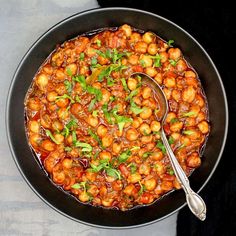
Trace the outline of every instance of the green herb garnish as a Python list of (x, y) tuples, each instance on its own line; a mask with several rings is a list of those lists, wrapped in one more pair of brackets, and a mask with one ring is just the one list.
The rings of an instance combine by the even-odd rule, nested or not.
[(121, 78), (120, 81), (121, 79), (122, 85), (125, 91), (129, 93), (130, 92), (127, 85), (125, 78)]
[(182, 134), (191, 135), (195, 132), (190, 130), (186, 130), (182, 132), (184, 133)]
[(161, 65), (161, 56), (158, 54), (154, 55), (156, 56), (151, 56), (152, 60), (153, 58), (154, 60), (153, 66), (156, 67), (160, 67)]
[(100, 146), (102, 143), (100, 139), (97, 134), (96, 134), (90, 129), (88, 129), (88, 132), (91, 137), (99, 143)]
[(101, 42), (98, 38), (96, 41), (97, 46), (100, 47), (101, 47)]
[(71, 77), (72, 76), (72, 72), (70, 68), (68, 66), (66, 69), (67, 76), (68, 75)]
[(83, 152), (91, 152), (92, 150), (92, 146), (90, 144), (82, 142), (77, 141), (75, 144), (75, 147), (81, 147)]
[(127, 149), (125, 152), (121, 153), (119, 157), (118, 158), (119, 163), (121, 163), (126, 162), (129, 157), (130, 157), (132, 153), (130, 149)]
[(126, 98), (125, 100), (127, 101), (132, 99), (132, 98), (138, 94), (139, 90), (139, 88), (138, 88), (134, 90), (130, 92), (130, 93)]
[(170, 41), (169, 39), (167, 43), (169, 47), (173, 47), (173, 45), (172, 45), (174, 42), (174, 40), (170, 39)]
[(164, 155), (165, 153), (166, 155), (166, 149), (162, 141), (160, 140), (159, 139), (156, 146), (157, 148), (158, 146), (159, 150), (160, 148)]
[(77, 82), (79, 82), (83, 90), (85, 90), (87, 86), (85, 76), (83, 75), (79, 75), (72, 78), (72, 79)]
[(136, 113), (136, 115), (141, 113), (144, 109), (139, 107), (139, 105), (138, 107), (132, 99), (130, 102), (131, 107), (130, 105), (130, 109), (135, 115)]
[(53, 142), (57, 144), (60, 144), (55, 138), (52, 134), (50, 130), (47, 130), (45, 131), (47, 136), (50, 137)]
[(104, 104), (102, 107), (102, 110), (106, 119), (110, 125), (112, 123), (111, 116), (111, 115), (108, 111), (108, 104)]
[(182, 114), (182, 117), (189, 117), (196, 116), (196, 112), (192, 111), (185, 113)]
[(141, 184), (141, 182), (139, 180), (140, 189), (138, 193), (138, 195), (142, 195), (145, 190), (145, 186)]
[(80, 52), (80, 60), (84, 60), (85, 56), (86, 55), (82, 52), (81, 54)]
[(179, 121), (178, 118), (172, 118), (170, 121), (171, 124), (173, 124)]
[(173, 66), (177, 66), (176, 65), (178, 61), (172, 60), (174, 59), (169, 59), (169, 63)]
[(168, 141), (171, 146), (172, 143), (173, 145), (175, 141), (173, 137), (171, 135), (168, 140)]
[(61, 96), (56, 96), (56, 101), (60, 100), (61, 99), (68, 99), (72, 102), (70, 103), (75, 103), (75, 102), (72, 97), (67, 94), (65, 94)]

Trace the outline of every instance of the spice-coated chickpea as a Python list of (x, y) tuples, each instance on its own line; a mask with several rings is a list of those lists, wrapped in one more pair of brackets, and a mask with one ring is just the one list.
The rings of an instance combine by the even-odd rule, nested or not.
[(167, 61), (169, 57), (168, 53), (165, 52), (161, 52), (160, 55), (161, 59), (161, 63), (163, 63), (167, 62)]
[(62, 164), (63, 168), (68, 169), (72, 168), (72, 159), (66, 158), (62, 161)]
[(64, 81), (64, 80), (66, 77), (66, 75), (62, 69), (58, 69), (57, 71), (56, 69), (55, 77), (54, 78), (58, 81)]
[(34, 121), (30, 121), (29, 124), (29, 130), (34, 133), (39, 133), (40, 127), (40, 126), (38, 122), (33, 120)]
[(189, 156), (188, 157), (186, 161), (187, 165), (190, 167), (195, 168), (199, 166), (200, 166), (201, 162), (201, 160), (198, 153), (195, 152), (193, 153)]
[(163, 153), (160, 151), (156, 151), (154, 152), (150, 155), (150, 158), (155, 161), (159, 161), (163, 159)]
[(199, 130), (204, 134), (207, 134), (209, 131), (209, 126), (207, 122), (205, 121), (203, 121), (199, 123), (198, 126)]
[(102, 151), (102, 153), (101, 151), (99, 155), (100, 159), (105, 160), (106, 160), (110, 161), (112, 156), (110, 152), (106, 151)]
[(153, 135), (149, 135), (147, 136), (143, 136), (141, 137), (141, 141), (143, 144), (147, 144), (153, 141)]
[(166, 121), (168, 123), (169, 123), (174, 119), (176, 118), (176, 114), (174, 112), (170, 112), (167, 114)]
[(150, 43), (148, 47), (148, 53), (152, 55), (156, 55), (158, 51), (158, 47), (157, 44), (153, 43)]
[(124, 31), (124, 32), (127, 37), (130, 37), (132, 33), (132, 30), (130, 26), (126, 24), (123, 25), (119, 28)]
[(107, 133), (108, 130), (107, 130), (106, 126), (102, 125), (99, 125), (97, 129), (97, 133), (99, 137), (104, 137)]
[(30, 139), (29, 140), (32, 146), (36, 148), (37, 147), (38, 147), (41, 141), (41, 136), (40, 135), (35, 133), (35, 134), (30, 135)]
[(53, 178), (53, 181), (57, 183), (58, 184), (63, 184), (63, 182), (64, 182), (66, 177), (64, 172), (54, 172), (53, 170), (53, 176), (52, 174)]
[(69, 99), (67, 98), (61, 98), (57, 100), (55, 101), (57, 102), (55, 102), (58, 107), (67, 107), (69, 103)]
[(139, 117), (135, 117), (133, 120), (132, 125), (134, 128), (138, 128), (142, 122), (142, 119)]
[(146, 67), (151, 67), (153, 63), (153, 61), (151, 57), (147, 55), (142, 54), (140, 57), (140, 62), (142, 62), (142, 64)]
[(76, 75), (77, 74), (77, 70), (78, 68), (76, 64), (74, 63), (70, 63), (72, 64), (67, 65), (65, 69), (65, 72), (64, 73), (69, 75), (70, 77), (70, 73), (72, 75)]
[(150, 178), (152, 179), (148, 179), (144, 181), (144, 185), (146, 189), (146, 190), (150, 191), (154, 190), (157, 184), (157, 182), (155, 178)]
[(38, 86), (40, 90), (44, 90), (48, 84), (48, 77), (47, 75), (42, 73), (43, 74), (39, 74), (36, 78), (36, 82), (35, 80), (37, 86)]
[(101, 89), (102, 95), (102, 97), (101, 104), (105, 104), (109, 102), (111, 94), (109, 91), (103, 88)]
[(187, 69), (187, 65), (185, 61), (181, 59), (177, 62), (176, 67), (177, 71), (182, 72), (186, 70)]
[(141, 134), (145, 135), (149, 135), (151, 132), (152, 131), (150, 127), (147, 123), (142, 123), (139, 129), (141, 133)]
[(164, 87), (163, 92), (164, 92), (167, 99), (169, 100), (171, 97), (171, 89), (165, 88)]
[(149, 44), (153, 42), (155, 38), (155, 35), (151, 32), (147, 32), (143, 34), (142, 38), (145, 43)]
[(131, 43), (136, 42), (141, 40), (141, 35), (138, 33), (135, 32), (131, 34), (130, 38), (130, 42), (133, 42)]
[(55, 150), (55, 144), (54, 143), (47, 139), (48, 140), (44, 140), (41, 144), (41, 147), (45, 150), (50, 152)]
[(176, 122), (171, 124), (170, 125), (170, 130), (173, 132), (179, 132), (183, 127), (183, 122)]
[(155, 77), (157, 73), (157, 70), (153, 67), (148, 67), (144, 69), (144, 72), (151, 77)]
[(106, 207), (111, 207), (113, 202), (114, 202), (114, 199), (110, 198), (104, 198), (106, 199), (102, 199), (102, 205)]
[(159, 131), (161, 127), (160, 122), (156, 121), (152, 121), (150, 125), (151, 131), (156, 132), (158, 132)]
[(147, 45), (148, 47), (147, 43), (143, 42), (144, 41), (140, 41), (136, 43), (135, 46), (135, 51), (139, 53), (144, 53), (142, 54), (146, 53), (147, 49)]
[(158, 84), (162, 85), (163, 78), (162, 77), (162, 73), (157, 73), (154, 79), (155, 79), (155, 80)]
[(152, 109), (148, 107), (143, 107), (143, 111), (140, 113), (140, 117), (143, 119), (148, 119), (152, 114)]
[(67, 108), (63, 107), (64, 108), (60, 108), (57, 112), (58, 118), (62, 120), (63, 120), (69, 117), (69, 110), (68, 112)]
[(132, 141), (137, 140), (137, 139), (139, 135), (139, 134), (136, 129), (132, 128), (131, 128), (127, 130), (126, 134), (126, 138), (130, 141)]
[(135, 189), (135, 186), (132, 184), (128, 184), (130, 185), (127, 185), (123, 191), (126, 195), (131, 196), (132, 196)]
[(35, 111), (39, 111), (41, 107), (40, 100), (36, 98), (30, 98), (28, 102), (28, 105), (30, 109)]
[(78, 197), (81, 202), (86, 202), (90, 200), (90, 198), (87, 192), (84, 191), (80, 193)]
[(136, 172), (136, 173), (131, 174), (128, 178), (128, 182), (131, 183), (136, 183), (140, 181), (142, 177), (141, 176), (140, 174)]
[(168, 88), (172, 88), (176, 86), (176, 82), (174, 77), (166, 77), (164, 80), (163, 84)]
[(87, 119), (87, 123), (93, 127), (96, 127), (97, 126), (99, 121), (98, 118), (91, 115), (89, 115)]
[(52, 92), (48, 92), (47, 95), (47, 99), (50, 103), (51, 102), (55, 101), (58, 95), (55, 91), (50, 91)]
[(141, 92), (143, 98), (145, 99), (149, 98), (152, 94), (152, 91), (150, 87), (144, 87)]
[(170, 59), (175, 60), (175, 61), (179, 59), (182, 53), (181, 52), (179, 48), (170, 48), (168, 51), (169, 57)]
[(174, 98), (176, 102), (180, 102), (179, 101), (181, 98), (181, 92), (179, 90), (175, 89), (173, 89), (172, 92), (172, 94), (171, 94), (173, 98)]
[(116, 142), (114, 142), (112, 146), (112, 150), (115, 154), (119, 154), (121, 150), (121, 144)]
[(61, 134), (55, 134), (54, 137), (59, 144), (60, 142), (60, 144), (64, 142), (64, 136)]
[(112, 136), (110, 135), (106, 135), (106, 136), (102, 138), (102, 143), (103, 147), (108, 147), (112, 144), (113, 140)]
[(128, 61), (131, 65), (137, 65), (139, 61), (139, 56), (134, 54), (133, 54), (129, 56)]
[(52, 128), (56, 131), (62, 131), (64, 126), (63, 125), (60, 121), (56, 120), (52, 122)]
[(151, 170), (151, 168), (149, 164), (148, 163), (144, 163), (140, 165), (139, 168), (139, 174), (144, 175), (149, 175)]
[(137, 80), (133, 78), (129, 78), (127, 82), (128, 88), (131, 90), (135, 90), (137, 86)]

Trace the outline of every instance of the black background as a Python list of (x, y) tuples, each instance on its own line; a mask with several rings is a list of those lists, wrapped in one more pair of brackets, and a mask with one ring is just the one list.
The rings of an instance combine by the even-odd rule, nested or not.
[(207, 205), (207, 219), (202, 223), (192, 215), (187, 207), (186, 207), (179, 212), (177, 224), (177, 235), (183, 236), (204, 235), (236, 235), (236, 154), (235, 156), (236, 143), (234, 142), (236, 134), (236, 71), (236, 28), (234, 22), (236, 19), (236, 9), (223, 0), (220, 7), (214, 4), (209, 7), (198, 2), (188, 2), (188, 4), (179, 1), (174, 2), (168, 1), (163, 2), (147, 0), (142, 1), (124, 0), (115, 1), (109, 0), (99, 0), (100, 7), (116, 7), (120, 6), (125, 7), (131, 7), (149, 11), (164, 17), (176, 23), (192, 35), (206, 50), (213, 60), (221, 75), (225, 87), (228, 100), (229, 110), (229, 131), (226, 146), (222, 158), (218, 167), (210, 181), (201, 193)]

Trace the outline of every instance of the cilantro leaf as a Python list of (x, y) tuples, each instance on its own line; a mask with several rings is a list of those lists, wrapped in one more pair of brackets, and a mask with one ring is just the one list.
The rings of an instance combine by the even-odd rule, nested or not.
[(118, 158), (119, 163), (122, 163), (127, 161), (127, 160), (131, 155), (132, 154), (130, 149), (127, 149), (125, 152), (121, 153), (119, 157)]
[(46, 130), (46, 135), (51, 138), (52, 141), (57, 144), (60, 144), (55, 138), (52, 134), (50, 130)]

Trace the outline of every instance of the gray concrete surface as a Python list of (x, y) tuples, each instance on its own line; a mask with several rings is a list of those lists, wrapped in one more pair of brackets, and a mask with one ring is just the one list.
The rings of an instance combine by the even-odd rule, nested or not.
[(7, 143), (5, 128), (5, 106), (8, 88), (15, 70), (21, 58), (34, 41), (51, 26), (68, 16), (83, 10), (98, 7), (96, 0), (31, 0), (0, 0), (0, 97), (0, 176), (0, 235), (71, 235), (92, 236), (103, 235), (115, 236), (119, 235), (139, 236), (143, 235), (152, 236), (160, 235), (169, 236), (175, 235), (176, 231), (176, 214), (160, 222), (145, 227), (128, 230), (108, 230), (95, 228), (74, 222), (54, 211), (37, 197), (23, 180), (14, 163)]

